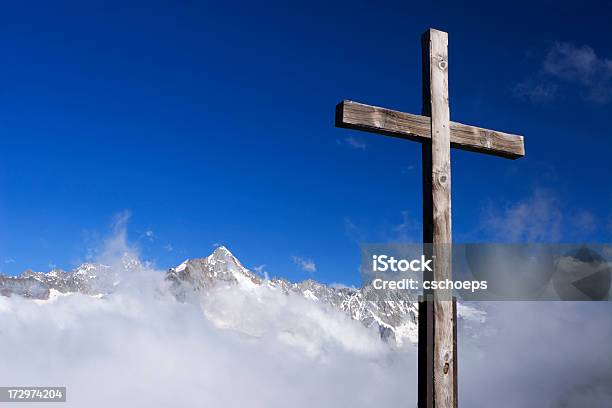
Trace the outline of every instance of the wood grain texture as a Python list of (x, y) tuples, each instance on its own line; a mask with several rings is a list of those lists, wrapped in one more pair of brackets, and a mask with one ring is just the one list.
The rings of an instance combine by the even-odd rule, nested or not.
[[(431, 139), (430, 119), (427, 114), (416, 115), (346, 100), (339, 103), (336, 108), (336, 127), (372, 132), (419, 142), (424, 142)], [(506, 133), (450, 121), (451, 139), (451, 146), (459, 149), (478, 152), (513, 159), (523, 157), (525, 153), (523, 136)]]
[[(448, 81), (448, 34), (441, 31), (429, 29), (430, 96), (431, 110), (431, 139), (432, 171), (431, 175), (433, 212), (433, 238), (435, 261), (434, 280), (441, 281), (452, 278), (450, 245), (452, 241), (451, 230), (451, 177), (450, 158), (451, 138)], [(454, 321), (451, 290), (446, 291), (437, 291), (434, 295), (434, 351), (433, 355), (434, 389), (434, 407), (439, 408), (455, 408), (454, 381)]]

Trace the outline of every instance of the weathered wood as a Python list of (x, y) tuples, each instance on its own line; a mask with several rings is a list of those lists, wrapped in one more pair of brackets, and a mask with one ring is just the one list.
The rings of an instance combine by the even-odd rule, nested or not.
[[(419, 142), (425, 142), (431, 139), (431, 132), (429, 115), (416, 115), (346, 100), (339, 103), (336, 108), (336, 127), (372, 132)], [(450, 121), (451, 139), (451, 146), (459, 149), (478, 152), (513, 159), (523, 157), (525, 153), (523, 136), (506, 133), (477, 127)]]
[[(432, 215), (433, 249), (435, 260), (433, 275), (436, 281), (452, 280), (450, 245), (452, 241), (451, 230), (451, 178), (450, 157), (451, 139), (448, 82), (448, 34), (431, 28), (425, 35), (429, 37), (429, 45), (425, 40), (425, 47), (429, 49), (429, 72), (431, 115), (431, 191), (433, 207)], [(448, 290), (434, 292), (434, 310), (433, 353), (434, 407), (439, 408), (455, 408), (454, 382), (454, 320), (452, 302), (452, 292)]]

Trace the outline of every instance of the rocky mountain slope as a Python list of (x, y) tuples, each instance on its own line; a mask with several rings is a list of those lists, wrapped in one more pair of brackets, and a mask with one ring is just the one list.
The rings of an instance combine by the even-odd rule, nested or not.
[(274, 290), (279, 290), (287, 294), (293, 292), (313, 301), (319, 302), (344, 312), (352, 318), (361, 322), (367, 327), (377, 327), (382, 337), (394, 339), (400, 343), (407, 340), (416, 342), (418, 309), (415, 299), (399, 294), (396, 300), (376, 300), (376, 292), (369, 286), (359, 289), (329, 286), (310, 279), (295, 284), (284, 279), (264, 279), (246, 268), (224, 247), (218, 247), (211, 255), (205, 258), (188, 260), (168, 271), (167, 278), (173, 283), (174, 291), (182, 299), (191, 291), (204, 291), (221, 283), (241, 286), (245, 288), (264, 285)]

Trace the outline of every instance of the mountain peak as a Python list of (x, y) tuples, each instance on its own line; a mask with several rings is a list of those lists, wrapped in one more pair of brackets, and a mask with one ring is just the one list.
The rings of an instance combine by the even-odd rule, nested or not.
[(215, 249), (211, 255), (212, 256), (216, 258), (224, 258), (230, 256), (234, 256), (225, 246), (221, 245), (220, 245), (215, 248)]

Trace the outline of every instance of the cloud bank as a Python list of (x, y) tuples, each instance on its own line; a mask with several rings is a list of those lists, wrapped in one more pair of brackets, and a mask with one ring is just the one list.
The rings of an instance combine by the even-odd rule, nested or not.
[[(119, 226), (100, 254), (112, 268), (112, 278), (120, 277), (121, 283), (113, 294), (100, 298), (76, 294), (56, 297), (44, 302), (12, 297), (0, 297), (0, 384), (10, 386), (49, 385), (68, 386), (66, 407), (295, 407), (329, 407), (416, 406), (416, 348), (409, 345), (399, 349), (382, 342), (377, 334), (339, 312), (295, 295), (287, 296), (268, 288), (220, 287), (181, 304), (168, 292), (161, 272), (147, 267), (131, 268), (112, 257), (138, 256), (125, 242), (124, 227)], [(459, 350), (460, 405), (477, 407), (609, 407), (612, 400), (612, 355), (609, 344), (612, 333), (612, 303), (529, 303), (508, 302), (480, 304), (487, 313), (486, 323), (460, 321)]]

